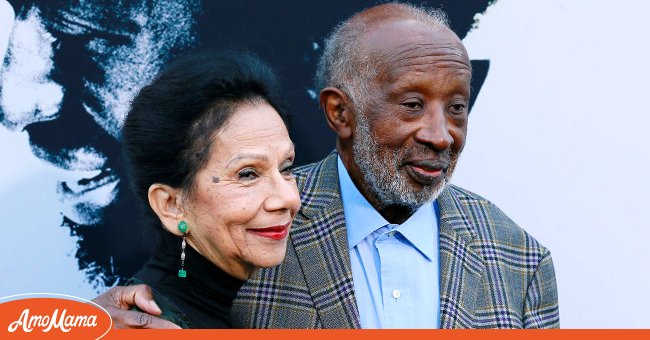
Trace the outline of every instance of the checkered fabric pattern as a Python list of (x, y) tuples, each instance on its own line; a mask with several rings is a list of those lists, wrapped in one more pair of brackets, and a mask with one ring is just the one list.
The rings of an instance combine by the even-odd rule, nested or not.
[[(441, 328), (559, 328), (559, 319), (555, 275), (549, 251), (542, 246), (491, 203), (477, 195), (451, 184), (438, 198), (440, 209), (440, 294)], [(333, 152), (320, 162), (305, 166), (296, 170), (302, 201), (302, 207), (293, 224), (285, 262), (275, 268), (261, 269), (241, 289), (233, 307), (233, 319), (239, 328), (360, 328), (359, 318), (355, 300), (344, 215), (341, 201), (337, 169), (337, 153)]]

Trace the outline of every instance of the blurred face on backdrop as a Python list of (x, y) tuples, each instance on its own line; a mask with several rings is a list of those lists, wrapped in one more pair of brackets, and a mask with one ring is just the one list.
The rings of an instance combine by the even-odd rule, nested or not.
[[(91, 1), (66, 1), (62, 2), (47, 2), (27, 8), (21, 8), (15, 21), (2, 74), (2, 90), (0, 101), (2, 124), (12, 129), (28, 131), (35, 155), (71, 172), (69, 176), (60, 182), (58, 190), (64, 203), (64, 214), (79, 224), (96, 224), (101, 216), (92, 212), (112, 202), (119, 177), (110, 166), (112, 150), (118, 140), (122, 122), (130, 100), (137, 90), (159, 71), (176, 39), (190, 41), (189, 14), (186, 10), (174, 15), (174, 6), (164, 9), (146, 6), (147, 2), (127, 7), (100, 2), (101, 6)], [(169, 22), (155, 23), (164, 14), (171, 14), (178, 19), (185, 19), (187, 27)], [(157, 30), (164, 25), (171, 30), (162, 34)]]
[[(117, 229), (126, 222), (118, 220), (124, 216), (115, 205), (118, 195), (130, 195), (122, 177), (124, 173), (120, 155), (120, 130), (132, 96), (157, 73), (174, 49), (190, 44), (192, 40), (192, 11), (196, 6), (187, 1), (164, 2), (136, 1), (126, 5), (119, 1), (79, 1), (10, 2), (16, 14), (0, 74), (0, 123), (9, 129), (26, 131), (29, 135), (29, 142), (35, 155), (67, 171), (56, 185), (63, 217), (63, 225), (71, 227), (80, 240), (94, 244), (93, 235), (103, 238), (112, 234), (121, 235), (119, 230), (87, 230), (102, 228)], [(106, 259), (93, 258), (93, 250), (110, 257), (116, 251), (97, 245), (84, 250), (85, 259), (80, 260), (80, 267), (94, 268), (88, 279), (99, 276), (99, 284), (109, 284), (122, 267), (114, 258)], [(129, 248), (127, 239), (118, 242), (122, 248)]]

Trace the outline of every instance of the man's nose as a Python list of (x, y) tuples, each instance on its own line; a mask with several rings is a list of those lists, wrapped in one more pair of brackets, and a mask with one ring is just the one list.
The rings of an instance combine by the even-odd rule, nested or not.
[[(50, 37), (43, 37), (40, 31), (34, 27), (31, 21), (24, 20), (14, 22), (13, 32), (6, 47), (9, 54), (5, 63), (0, 65), (3, 76), (0, 80), (0, 123), (13, 130), (22, 130), (29, 124), (56, 119), (59, 114), (60, 107), (63, 100), (64, 90), (60, 84), (52, 80), (50, 76), (54, 68), (52, 59), (54, 38)], [(19, 38), (25, 36), (35, 36), (36, 38), (20, 43)], [(0, 50), (0, 55), (5, 54)]]
[(301, 204), (295, 179), (293, 180), (289, 180), (282, 174), (276, 173), (271, 180), (272, 184), (269, 188), (269, 195), (264, 203), (265, 210), (270, 211), (274, 211), (297, 210)]
[(444, 105), (436, 105), (430, 107), (420, 120), (420, 126), (415, 135), (416, 141), (433, 146), (437, 150), (447, 150), (453, 143), (453, 138), (449, 130), (450, 127), (445, 110)]

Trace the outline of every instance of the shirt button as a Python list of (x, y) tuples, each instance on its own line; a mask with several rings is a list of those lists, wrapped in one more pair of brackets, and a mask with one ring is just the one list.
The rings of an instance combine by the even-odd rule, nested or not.
[(394, 231), (390, 231), (388, 234), (389, 237), (394, 237), (396, 232)]
[(396, 299), (400, 298), (401, 294), (401, 292), (397, 289), (395, 289), (394, 291), (393, 289), (392, 296)]

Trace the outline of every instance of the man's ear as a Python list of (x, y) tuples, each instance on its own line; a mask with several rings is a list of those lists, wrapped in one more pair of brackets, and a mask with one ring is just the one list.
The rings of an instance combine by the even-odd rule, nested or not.
[(180, 202), (181, 202), (181, 191), (165, 184), (155, 183), (150, 186), (148, 192), (148, 198), (149, 204), (160, 220), (165, 228), (166, 229), (173, 234), (181, 236), (181, 234), (177, 227), (179, 222), (184, 217)]
[(337, 88), (333, 87), (327, 87), (320, 91), (320, 104), (325, 113), (327, 121), (330, 127), (338, 135), (339, 139), (348, 139), (351, 137), (354, 126), (353, 118), (354, 114), (352, 111), (354, 107), (349, 98), (344, 92)]

